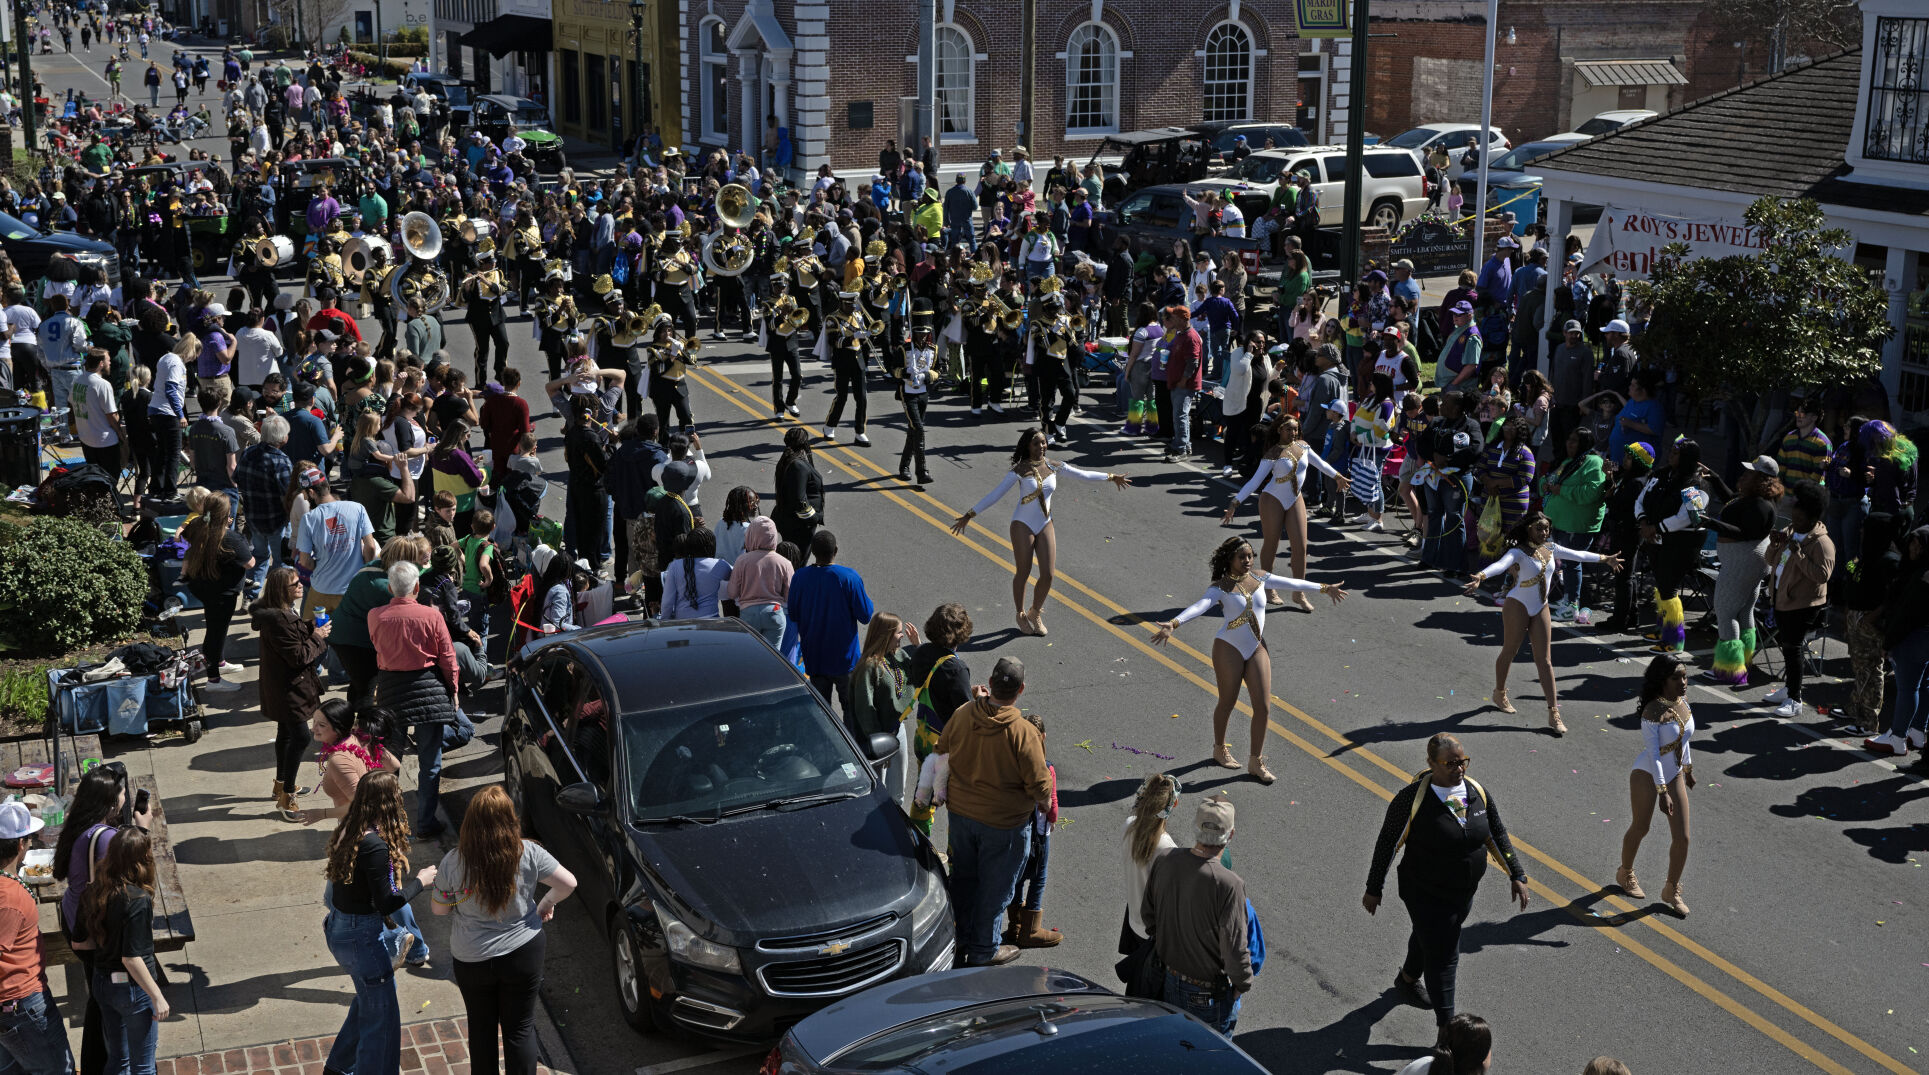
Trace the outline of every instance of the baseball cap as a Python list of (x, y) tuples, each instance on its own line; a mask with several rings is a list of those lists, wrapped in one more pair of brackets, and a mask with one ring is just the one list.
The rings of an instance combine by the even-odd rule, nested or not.
[(1464, 300), (1456, 303), (1452, 308), (1450, 312), (1454, 315), (1470, 315), (1474, 312), (1472, 304)]
[(1015, 695), (1025, 684), (1025, 673), (1023, 663), (1016, 658), (1004, 657), (996, 663), (988, 679), (988, 686), (994, 696), (1009, 698)]
[(44, 827), (44, 820), (33, 816), (26, 805), (17, 801), (10, 801), (0, 805), (0, 839), (18, 839), (32, 834)]
[(1367, 282), (1377, 282), (1382, 283), (1387, 282), (1389, 278), (1385, 272), (1378, 269), (1374, 269), (1365, 274), (1363, 279)]
[(1625, 320), (1619, 319), (1612, 319), (1600, 330), (1605, 333), (1611, 332), (1626, 335), (1630, 334), (1630, 329), (1628, 324)]
[(1223, 797), (1215, 795), (1201, 800), (1195, 811), (1195, 844), (1220, 847), (1228, 843), (1234, 827), (1235, 813), (1232, 803)]
[(1415, 264), (1409, 259), (1399, 259), (1393, 263), (1393, 268), (1410, 272), (1415, 271)]
[(327, 483), (326, 475), (319, 468), (309, 465), (302, 468), (298, 477), (299, 487), (305, 490), (325, 487)]
[(1564, 333), (1577, 333), (1584, 332), (1584, 326), (1577, 320), (1568, 320), (1564, 326)]
[(1742, 463), (1743, 468), (1752, 471), (1774, 478), (1779, 477), (1780, 469), (1778, 462), (1773, 458), (1767, 455), (1761, 455), (1751, 461)]
[(1502, 236), (1497, 243), (1497, 248), (1502, 249), (1511, 248), (1518, 249), (1521, 244), (1511, 236)]

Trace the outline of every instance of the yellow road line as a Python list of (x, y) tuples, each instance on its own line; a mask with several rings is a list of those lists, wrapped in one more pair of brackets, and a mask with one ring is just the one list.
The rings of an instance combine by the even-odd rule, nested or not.
[[(1897, 1075), (1914, 1075), (1914, 1070), (1650, 915), (1635, 920), (1695, 955), (1738, 982)], [(1617, 943), (1824, 1071), (1846, 1075), (1850, 1071), (1714, 986), (1632, 938), (1618, 934)], [(1054, 589), (1058, 602), (1215, 697), (1217, 685), (1184, 666), (1104, 615)], [(1324, 749), (1270, 718), (1266, 726), (1296, 747), (1388, 802), (1395, 793), (1345, 763), (1342, 755)], [(1267, 700), (1332, 741), (1390, 773), (1404, 785), (1413, 775), (1275, 695)], [(765, 415), (738, 396), (757, 399), (749, 390), (731, 380), (700, 370), (691, 371), (698, 381), (747, 414), (773, 427), (810, 426), (792, 418)], [(853, 478), (896, 477), (858, 451), (840, 446), (813, 452)], [(1606, 888), (1517, 837), (1512, 841), (1519, 851), (1588, 892), (1601, 892)], [(1055, 568), (1055, 580), (1148, 631), (1155, 629), (1148, 620)], [(949, 522), (912, 503), (898, 489), (875, 490), (913, 516), (949, 534)], [(989, 548), (968, 536), (953, 535), (957, 541), (1008, 571), (1010, 559), (1003, 547)], [(1536, 880), (1529, 886), (1555, 905), (1568, 906), (1569, 899)], [(1169, 645), (1210, 667), (1211, 657), (1175, 639)], [(910, 492), (947, 517), (954, 511), (926, 492)], [(1641, 909), (1610, 892), (1604, 898), (1623, 912)], [(973, 530), (998, 542), (1009, 539), (978, 522)], [(1585, 924), (1599, 924), (1570, 905), (1569, 912)], [(1241, 700), (1235, 709), (1250, 718), (1251, 708)]]

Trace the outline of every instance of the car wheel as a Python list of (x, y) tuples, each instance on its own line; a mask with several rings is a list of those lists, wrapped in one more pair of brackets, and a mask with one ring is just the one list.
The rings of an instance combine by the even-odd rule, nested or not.
[(1400, 207), (1393, 201), (1382, 201), (1374, 204), (1370, 212), (1367, 225), (1391, 232), (1398, 228), (1401, 218)]
[(520, 821), (522, 835), (531, 838), (536, 836), (528, 807), (525, 779), (512, 747), (505, 738), (502, 750), (502, 760), (504, 788)]
[(644, 1034), (667, 1034), (675, 1032), (675, 1025), (668, 1013), (667, 1002), (651, 996), (646, 973), (641, 962), (641, 952), (632, 930), (628, 927), (620, 911), (612, 913), (608, 934), (611, 947), (613, 976), (620, 1008), (625, 1021), (633, 1029)]

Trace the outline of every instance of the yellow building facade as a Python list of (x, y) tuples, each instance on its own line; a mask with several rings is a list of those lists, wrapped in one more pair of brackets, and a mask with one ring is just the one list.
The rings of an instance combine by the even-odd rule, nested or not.
[(644, 5), (640, 51), (633, 28), (633, 7), (625, 0), (553, 0), (556, 93), (552, 97), (553, 116), (561, 133), (615, 148), (640, 127), (657, 131), (665, 146), (681, 143), (677, 56), (676, 9), (668, 0), (650, 0)]

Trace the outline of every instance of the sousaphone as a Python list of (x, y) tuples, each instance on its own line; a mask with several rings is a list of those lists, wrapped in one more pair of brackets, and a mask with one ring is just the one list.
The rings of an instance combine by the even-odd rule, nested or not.
[(727, 277), (739, 275), (748, 269), (755, 258), (755, 248), (744, 231), (755, 217), (754, 200), (749, 190), (741, 184), (732, 183), (722, 187), (716, 196), (715, 203), (719, 219), (724, 226), (722, 230), (705, 238), (701, 251), (701, 261), (713, 275)]
[(401, 243), (410, 260), (407, 265), (390, 275), (390, 293), (398, 311), (404, 311), (409, 301), (420, 301), (426, 313), (434, 313), (446, 305), (452, 295), (449, 279), (436, 262), (444, 243), (441, 227), (433, 218), (423, 212), (410, 212), (402, 220)]

